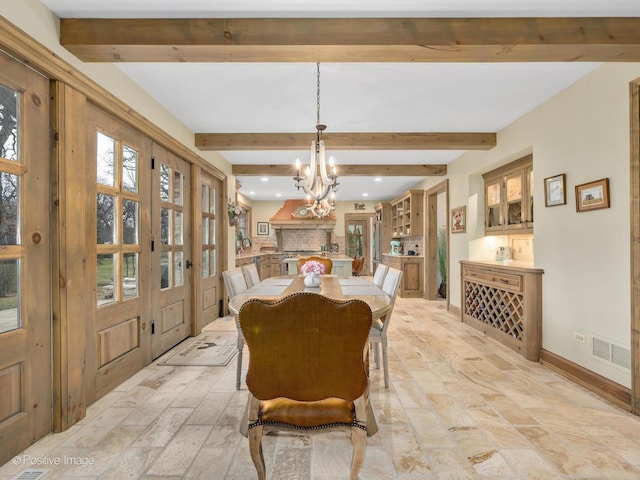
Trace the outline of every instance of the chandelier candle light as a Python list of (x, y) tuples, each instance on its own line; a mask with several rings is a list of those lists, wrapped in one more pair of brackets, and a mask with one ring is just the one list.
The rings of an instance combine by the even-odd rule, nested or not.
[(300, 173), (301, 164), (298, 158), (296, 162), (296, 177), (294, 177), (295, 185), (298, 190), (302, 188), (306, 195), (308, 208), (315, 217), (322, 218), (330, 214), (335, 208), (335, 194), (338, 184), (335, 164), (333, 158), (330, 158), (328, 168), (325, 156), (325, 145), (322, 139), (322, 133), (327, 127), (320, 123), (320, 63), (317, 63), (317, 115), (316, 138), (311, 144), (311, 150), (310, 165), (305, 168), (305, 176), (301, 178)]

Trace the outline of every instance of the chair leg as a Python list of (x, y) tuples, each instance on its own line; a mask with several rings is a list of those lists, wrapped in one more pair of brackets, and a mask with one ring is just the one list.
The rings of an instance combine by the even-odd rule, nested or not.
[(263, 426), (260, 425), (250, 429), (248, 434), (249, 438), (249, 442), (250, 454), (256, 470), (259, 480), (266, 480), (266, 472), (262, 448)]
[(361, 468), (364, 459), (366, 446), (366, 439), (367, 435), (366, 431), (359, 428), (351, 428), (351, 441), (353, 445), (353, 452), (350, 476), (350, 480), (357, 480), (359, 472)]
[(236, 389), (239, 390), (241, 385), (242, 363), (242, 359), (244, 344), (244, 339), (240, 333), (238, 334), (237, 347), (238, 352), (237, 355), (237, 362), (236, 385)]
[(381, 341), (382, 347), (383, 368), (384, 370), (384, 380), (385, 388), (389, 388), (389, 381), (388, 362), (387, 345), (387, 341), (386, 337), (383, 336)]
[(379, 343), (377, 342), (373, 342), (372, 344), (374, 352), (374, 358), (376, 366), (376, 370), (380, 368), (380, 360)]

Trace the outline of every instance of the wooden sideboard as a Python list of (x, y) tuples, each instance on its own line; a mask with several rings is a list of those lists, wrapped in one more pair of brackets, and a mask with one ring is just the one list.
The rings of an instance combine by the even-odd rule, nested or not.
[(462, 311), (462, 321), (520, 353), (529, 360), (539, 361), (542, 337), (542, 278), (543, 270), (521, 266), (503, 265), (496, 262), (483, 262), (461, 261)]

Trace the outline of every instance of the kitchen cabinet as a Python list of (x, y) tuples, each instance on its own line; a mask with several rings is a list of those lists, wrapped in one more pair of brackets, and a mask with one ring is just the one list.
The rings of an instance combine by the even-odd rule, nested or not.
[(423, 212), (424, 194), (424, 190), (409, 190), (402, 195), (391, 201), (391, 234), (393, 238), (398, 238), (412, 236), (422, 236), (424, 229), (424, 217)]
[(486, 262), (461, 261), (462, 309), (462, 321), (520, 353), (529, 360), (538, 361), (541, 347), (542, 331), (542, 278), (543, 270), (525, 267), (516, 267)]
[(483, 175), (485, 186), (485, 234), (489, 235), (513, 233), (533, 233), (533, 175), (532, 154)]
[(423, 297), (424, 291), (424, 256), (383, 255), (383, 263), (390, 267), (403, 271), (400, 288), (398, 295), (404, 298), (419, 298)]
[(283, 262), (284, 254), (268, 254), (269, 264), (269, 272), (268, 276), (273, 277), (283, 275)]

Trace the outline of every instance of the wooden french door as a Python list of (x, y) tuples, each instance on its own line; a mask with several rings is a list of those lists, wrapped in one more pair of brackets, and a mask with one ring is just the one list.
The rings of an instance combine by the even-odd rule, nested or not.
[(153, 149), (153, 171), (152, 244), (152, 301), (152, 358), (156, 358), (187, 337), (191, 331), (191, 289), (193, 268), (191, 247), (192, 243), (191, 226), (191, 185), (190, 164), (155, 143)]
[(201, 171), (200, 178), (200, 199), (197, 203), (200, 214), (199, 231), (201, 254), (198, 272), (200, 279), (200, 301), (195, 304), (198, 309), (198, 324), (201, 328), (219, 316), (220, 307), (219, 303), (222, 298), (222, 294), (220, 286), (221, 277), (220, 268), (222, 240), (222, 210), (223, 206), (222, 181), (207, 173)]
[(98, 398), (149, 363), (149, 323), (150, 316), (149, 299), (150, 241), (149, 233), (151, 141), (141, 133), (108, 114), (95, 105), (87, 104), (87, 161), (91, 166), (86, 170), (96, 176), (91, 179), (96, 194), (91, 200), (94, 208), (89, 230), (95, 232), (95, 252), (87, 268), (95, 279), (96, 305), (95, 324), (87, 339), (87, 371), (96, 373), (88, 380), (87, 391), (88, 402)]
[(346, 254), (351, 257), (358, 255), (364, 257), (364, 263), (362, 275), (371, 275), (371, 262), (372, 250), (371, 246), (372, 218), (374, 214), (345, 214)]
[(50, 297), (51, 284), (49, 222), (50, 199), (49, 134), (49, 81), (0, 52), (0, 465), (52, 430), (51, 308)]

